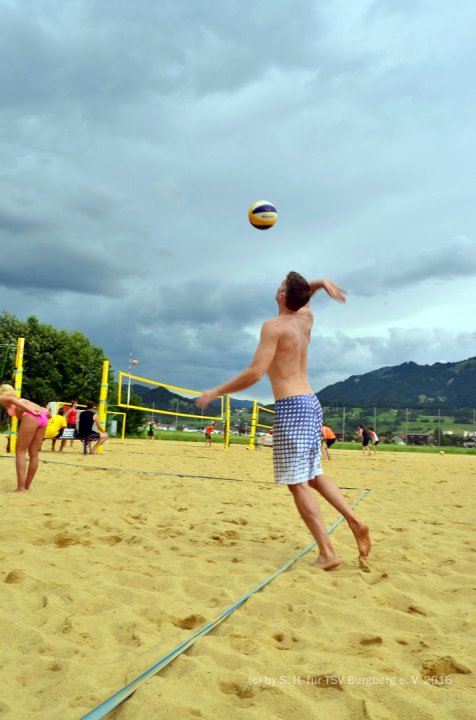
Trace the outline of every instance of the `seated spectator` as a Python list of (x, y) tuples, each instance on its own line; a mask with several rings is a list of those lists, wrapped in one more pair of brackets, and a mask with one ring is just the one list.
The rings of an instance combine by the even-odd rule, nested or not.
[[(95, 454), (99, 446), (101, 446), (108, 440), (108, 434), (102, 426), (99, 421), (94, 402), (90, 401), (87, 404), (87, 408), (80, 413), (79, 417), (78, 438), (84, 441), (88, 439), (97, 441), (93, 448), (91, 449), (91, 453)], [(96, 423), (97, 431), (93, 431), (93, 425)]]
[[(50, 417), (47, 424), (44, 436), (44, 439), (52, 439), (52, 451), (55, 451), (56, 440), (59, 439), (62, 433), (63, 429), (67, 427), (67, 422), (64, 416), (64, 409), (60, 408), (57, 414)], [(60, 452), (63, 448), (63, 441), (60, 448)]]
[(263, 446), (272, 447), (273, 445), (273, 431), (269, 430), (265, 435), (258, 438), (257, 444)]

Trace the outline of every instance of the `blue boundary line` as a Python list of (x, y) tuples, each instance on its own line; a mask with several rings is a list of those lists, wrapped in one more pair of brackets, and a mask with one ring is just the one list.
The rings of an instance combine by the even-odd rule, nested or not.
[[(242, 605), (254, 594), (258, 592), (270, 583), (316, 545), (314, 540), (310, 545), (300, 551), (264, 581), (250, 591), (220, 614), (217, 618), (204, 626), (162, 657), (145, 671), (95, 708), (82, 716), (79, 720), (101, 720), (108, 713), (133, 694), (140, 684), (161, 670), (178, 656), (191, 647), (200, 636), (206, 635)], [(327, 529), (328, 535), (343, 521), (345, 517), (341, 516)], [(366, 488), (360, 497), (351, 506), (356, 506), (371, 492), (371, 488)]]

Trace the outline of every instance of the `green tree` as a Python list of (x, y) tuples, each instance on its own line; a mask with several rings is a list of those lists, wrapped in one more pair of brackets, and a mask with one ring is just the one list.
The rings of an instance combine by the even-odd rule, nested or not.
[[(22, 396), (42, 405), (54, 400), (65, 401), (75, 398), (81, 403), (90, 399), (98, 401), (99, 397), (104, 353), (102, 349), (93, 345), (86, 335), (76, 331), (58, 330), (50, 325), (40, 323), (37, 317), (31, 316), (25, 321), (21, 321), (13, 315), (4, 311), (0, 316), (0, 343), (16, 343), (18, 337), (25, 337), (25, 348), (23, 362)], [(12, 368), (9, 368), (9, 375), (1, 379), (7, 382), (12, 382)]]

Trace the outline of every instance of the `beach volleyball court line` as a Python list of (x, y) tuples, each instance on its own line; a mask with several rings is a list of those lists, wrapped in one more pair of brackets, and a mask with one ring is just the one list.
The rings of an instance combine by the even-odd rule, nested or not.
[[(260, 591), (304, 555), (317, 545), (314, 540), (310, 545), (300, 551), (264, 581), (251, 590), (220, 614), (216, 619), (205, 625), (163, 656), (146, 670), (98, 706), (81, 717), (80, 720), (100, 720), (111, 711), (134, 693), (140, 684), (160, 671), (193, 645), (200, 636), (206, 635), (246, 602), (252, 595)], [(371, 488), (366, 488), (362, 494), (351, 506), (356, 507), (371, 492)], [(329, 535), (345, 518), (341, 515), (326, 531)]]
[[(129, 472), (133, 473), (135, 472), (153, 476), (160, 476), (186, 478), (213, 480), (231, 481), (236, 482), (248, 482), (240, 478), (236, 478), (217, 476), (212, 476), (178, 473), (171, 473), (159, 471), (148, 471), (136, 468), (127, 468), (111, 466), (112, 467), (93, 465), (84, 465), (53, 460), (44, 460), (40, 459), (40, 463), (59, 465), (83, 469), (92, 469), (106, 471), (115, 471), (121, 473)], [(274, 481), (268, 481), (252, 480), (252, 484), (264, 484), (278, 487)], [(362, 490), (362, 487), (353, 487), (337, 486), (342, 490)], [(0, 455), (1, 459), (15, 459), (15, 456), (9, 455)]]

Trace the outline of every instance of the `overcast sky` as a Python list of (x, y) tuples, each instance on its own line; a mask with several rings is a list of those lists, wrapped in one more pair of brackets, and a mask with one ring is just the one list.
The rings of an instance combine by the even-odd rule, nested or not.
[[(461, 0), (294, 0), (290, 2), (215, 0), (0, 0), (0, 307), (24, 319), (31, 314), (56, 327), (84, 331), (118, 369), (127, 370), (129, 352), (140, 360), (139, 375), (200, 391), (232, 376), (249, 363), (257, 343), (261, 321), (276, 313), (275, 290), (288, 270), (295, 270), (310, 278), (329, 277), (348, 290), (348, 303), (342, 307), (318, 293), (313, 301), (316, 319), (310, 353), (310, 378), (316, 390), (352, 375), (411, 360), (420, 363), (449, 362), (476, 355), (475, 46), (476, 4)], [(270, 231), (260, 232), (248, 224), (247, 208), (260, 198), (276, 204), (279, 221)], [(271, 400), (270, 384), (265, 380), (241, 396)]]

